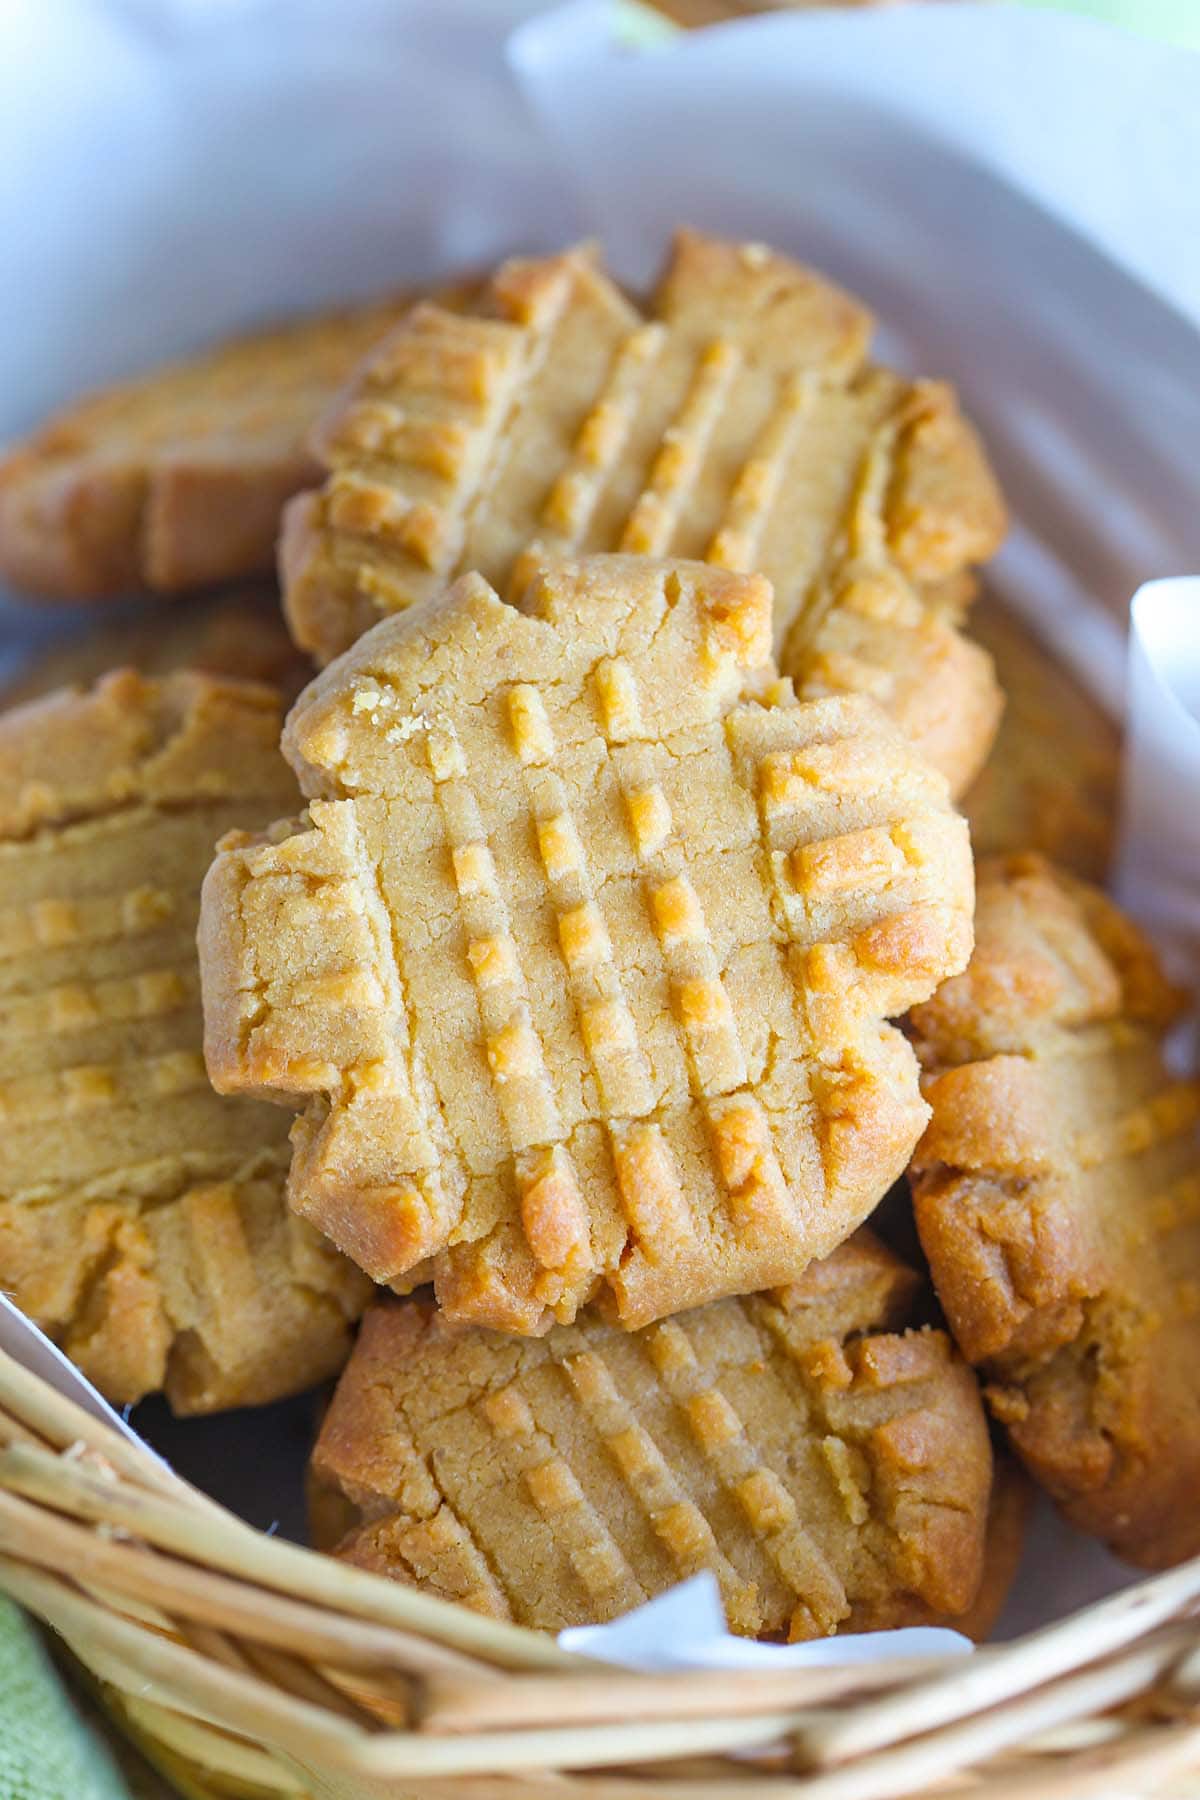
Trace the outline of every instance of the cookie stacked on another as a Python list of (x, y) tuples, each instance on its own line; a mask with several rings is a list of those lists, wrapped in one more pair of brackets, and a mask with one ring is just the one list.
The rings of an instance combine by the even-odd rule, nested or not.
[(0, 578), (42, 597), (95, 599), (141, 592), (166, 593), (269, 573), (272, 567), (280, 507), (312, 477), (314, 465), (305, 441), (314, 419), (369, 348), (406, 310), (410, 297), (396, 298), (268, 329), (86, 399), (53, 418), (0, 463)]
[[(969, 955), (972, 884), (966, 825), (950, 806), (945, 784), (870, 701), (840, 698), (800, 704), (770, 673), (771, 589), (762, 578), (654, 559), (602, 557), (530, 566), (520, 611), (475, 577), (377, 627), (307, 690), (291, 713), (283, 745), (311, 802), (305, 828), (229, 845), (206, 880), (201, 926), (209, 1071), (220, 1090), (299, 1097), (290, 1200), (380, 1282), (431, 1280), (452, 1315), (529, 1334), (599, 1298), (631, 1328), (711, 1299), (784, 1283), (848, 1236), (902, 1172), (926, 1118), (911, 1049), (886, 1021), (926, 996)], [(766, 681), (766, 699), (743, 698), (749, 674)]]
[[(308, 438), (314, 424), (361, 360), (408, 310), (421, 290), (409, 289), (336, 310), (277, 323), (85, 397), (56, 414), (0, 458), (0, 581), (41, 600), (107, 601), (137, 594), (166, 597), (267, 576), (273, 572), (280, 511), (286, 500), (320, 474)], [(469, 276), (433, 289), (439, 304), (448, 308), (468, 304), (477, 284)]]
[(986, 1375), (989, 1404), (1019, 1456), (1077, 1524), (1135, 1563), (1160, 1568), (1200, 1552), (1200, 1377), (1200, 1081), (1173, 1077), (1163, 1059), (1163, 1037), (1182, 1006), (1145, 938), (1103, 894), (1030, 854), (983, 863), (979, 872), (977, 946), (970, 967), (911, 1015), (910, 1031), (926, 1072), (923, 1087), (934, 1113), (913, 1165), (917, 1226), (947, 1318), (965, 1354)]
[(218, 836), (235, 824), (264, 823), (294, 801), (294, 782), (277, 751), (280, 705), (270, 689), (187, 671), (148, 681), (128, 671), (109, 676), (90, 691), (67, 689), (0, 718), (0, 1286), (53, 1336), (108, 1397), (121, 1404), (163, 1387), (176, 1411), (191, 1412), (262, 1402), (310, 1385), (341, 1365), (368, 1284), (317, 1235), (286, 1210), (287, 1118), (267, 1106), (219, 1099), (204, 1069), (195, 930), (201, 880)]
[(201, 926), (209, 1067), (218, 1088), (300, 1098), (290, 1200), (379, 1280), (435, 1294), (377, 1305), (341, 1384), (318, 1454), (328, 1538), (356, 1520), (342, 1552), (476, 1605), (548, 1628), (605, 1617), (703, 1567), (718, 1574), (736, 1629), (778, 1637), (969, 1612), (983, 1580), (992, 1462), (977, 1385), (943, 1332), (908, 1331), (915, 1277), (870, 1239), (844, 1242), (904, 1167), (926, 1118), (911, 1050), (886, 1022), (967, 960), (973, 894), (966, 831), (938, 775), (870, 700), (798, 700), (770, 666), (770, 584), (701, 564), (619, 556), (544, 560), (526, 558), (519, 607), (474, 577), (374, 628), (300, 697), (283, 739), (310, 803), (303, 824), (228, 840), (206, 881)]
[(291, 503), (281, 545), (281, 584), (297, 640), (327, 662), (378, 618), (429, 599), (455, 574), (475, 570), (506, 594), (530, 545), (557, 555), (599, 551), (703, 558), (725, 569), (762, 572), (775, 586), (773, 639), (780, 666), (802, 697), (861, 692), (876, 698), (960, 792), (980, 767), (996, 730), (1001, 704), (988, 656), (959, 629), (973, 589), (972, 567), (995, 553), (1005, 525), (1003, 505), (976, 437), (945, 384), (907, 380), (867, 360), (872, 319), (862, 306), (820, 275), (765, 248), (681, 232), (650, 305), (631, 303), (587, 250), (502, 267), (465, 311), (419, 305), (382, 341), (320, 424), (313, 447), (331, 472), (323, 489)]
[[(983, 455), (950, 390), (870, 364), (868, 314), (835, 286), (773, 251), (682, 233), (652, 303), (630, 302), (586, 250), (502, 267), (489, 282), (389, 319), (386, 308), (265, 338), (91, 404), (13, 455), (0, 473), (0, 566), (43, 588), (101, 593), (125, 583), (163, 590), (254, 570), (282, 495), (321, 466), (328, 480), (289, 509), (280, 558), (286, 612), (300, 644), (330, 665), (294, 705), (283, 743), (308, 805), (261, 775), (246, 689), (206, 677), (118, 678), (74, 705), (129, 722), (137, 744), (74, 803), (44, 793), (71, 785), (24, 719), (12, 731), (32, 751), (19, 832), (39, 841), (121, 830), (121, 871), (149, 870), (190, 932), (203, 841), (229, 831), (205, 885), (200, 936), (210, 1087), (196, 1077), (195, 971), (185, 939), (141, 942), (118, 971), (91, 938), (70, 965), (37, 968), (39, 1005), (78, 1017), (64, 1092), (114, 1130), (63, 1136), (74, 1156), (58, 1190), (15, 1193), (8, 1248), (22, 1300), (118, 1398), (164, 1383), (180, 1408), (260, 1400), (335, 1369), (372, 1281), (397, 1290), (372, 1307), (317, 1450), (324, 1540), (359, 1561), (545, 1629), (605, 1617), (702, 1567), (716, 1574), (736, 1629), (776, 1638), (941, 1618), (985, 1631), (1011, 1576), (1021, 1536), (1021, 1487), (993, 1460), (977, 1381), (944, 1331), (922, 1326), (917, 1277), (859, 1228), (906, 1166), (930, 1116), (911, 1045), (892, 1023), (962, 971), (971, 949), (972, 869), (965, 827), (951, 803), (986, 757), (1001, 705), (989, 658), (962, 630), (978, 564), (997, 547), (1004, 511)], [(175, 740), (193, 746), (184, 785), (162, 794), (141, 778)], [(367, 355), (330, 405), (355, 340)], [(326, 413), (306, 448), (303, 415)]]
[(425, 1301), (383, 1303), (371, 1311), (321, 1432), (313, 1460), (318, 1535), (352, 1562), (423, 1586), (491, 1614), (547, 1630), (610, 1617), (705, 1569), (715, 1575), (733, 1631), (799, 1640), (843, 1629), (880, 1629), (964, 1614), (979, 1593), (992, 1462), (975, 1380), (942, 1331), (904, 1331), (919, 1279), (864, 1231), (780, 1291), (718, 1302), (630, 1334), (587, 1314), (539, 1339), (517, 1341), (450, 1323)]

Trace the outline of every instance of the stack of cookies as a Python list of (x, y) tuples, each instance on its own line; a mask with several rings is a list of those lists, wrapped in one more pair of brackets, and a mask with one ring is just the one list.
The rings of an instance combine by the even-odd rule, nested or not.
[[(1, 1282), (115, 1400), (163, 1389), (179, 1412), (257, 1404), (343, 1371), (312, 1457), (313, 1534), (337, 1555), (497, 1616), (549, 1630), (611, 1618), (699, 1570), (714, 1574), (733, 1630), (774, 1639), (937, 1620), (985, 1634), (1016, 1571), (1030, 1471), (1082, 1528), (1151, 1567), (1200, 1550), (1191, 1501), (1200, 1455), (1200, 1086), (1170, 1076), (1161, 1043), (1180, 1006), (1141, 935), (1080, 873), (1099, 873), (1111, 832), (1116, 746), (1098, 724), (1050, 789), (1019, 722), (1059, 715), (1063, 678), (1005, 621), (990, 621), (996, 661), (968, 632), (977, 569), (999, 545), (1004, 510), (981, 448), (949, 389), (874, 365), (866, 311), (831, 283), (769, 250), (682, 233), (651, 301), (626, 296), (589, 249), (509, 265), (471, 286), (259, 337), (60, 417), (0, 466), (0, 567), (25, 586), (80, 595), (262, 579), (279, 504), (283, 630), (269, 598), (210, 600), (122, 645), (143, 666), (24, 703), (0, 719), (0, 895)], [(282, 720), (274, 682), (295, 696), (302, 653), (322, 666)], [(975, 867), (961, 796), (990, 857)]]

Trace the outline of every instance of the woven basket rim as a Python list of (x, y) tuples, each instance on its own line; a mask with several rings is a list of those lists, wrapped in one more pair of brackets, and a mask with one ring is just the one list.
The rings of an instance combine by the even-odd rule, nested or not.
[(255, 1530), (9, 1356), (0, 1352), (0, 1586), (56, 1632), (102, 1690), (119, 1722), (168, 1775), (197, 1796), (320, 1796), (365, 1800), (395, 1793), (497, 1797), (547, 1793), (598, 1800), (708, 1800), (739, 1793), (821, 1800), (885, 1800), (969, 1778), (987, 1798), (1157, 1792), (1200, 1766), (1200, 1557), (1005, 1644), (960, 1657), (720, 1673), (636, 1674), (564, 1652), (548, 1635), (491, 1619)]

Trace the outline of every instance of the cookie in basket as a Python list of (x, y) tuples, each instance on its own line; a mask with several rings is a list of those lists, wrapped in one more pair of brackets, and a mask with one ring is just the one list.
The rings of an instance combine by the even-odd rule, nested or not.
[(910, 1623), (943, 1623), (980, 1643), (990, 1639), (1017, 1581), (1025, 1549), (1035, 1489), (1024, 1469), (1003, 1447), (993, 1443), (993, 1478), (987, 1516), (982, 1576), (974, 1602), (963, 1612), (938, 1618), (915, 1617)]
[(148, 680), (128, 671), (111, 674), (90, 691), (65, 690), (0, 718), (0, 1286), (47, 1331), (110, 1399), (125, 1403), (159, 1388), (184, 1412), (264, 1401), (299, 1389), (335, 1371), (349, 1350), (350, 1326), (367, 1294), (361, 1275), (285, 1208), (288, 1117), (274, 1107), (217, 1097), (205, 1076), (195, 937), (200, 885), (217, 837), (233, 826), (265, 822), (295, 801), (295, 783), (278, 753), (279, 702), (266, 687), (189, 672)]
[(305, 443), (306, 433), (361, 357), (401, 316), (412, 296), (397, 297), (265, 330), (88, 397), (54, 417), (0, 461), (0, 581), (33, 595), (87, 599), (140, 592), (168, 592), (266, 573), (271, 569), (282, 504), (317, 473)]
[(314, 1522), (355, 1521), (336, 1549), (344, 1558), (503, 1618), (547, 1630), (607, 1620), (703, 1569), (716, 1575), (732, 1630), (751, 1636), (808, 1638), (838, 1629), (870, 1629), (968, 1609), (980, 1587), (992, 1466), (987, 1428), (975, 1378), (940, 1331), (901, 1332), (917, 1277), (864, 1231), (777, 1293), (721, 1301), (631, 1334), (587, 1314), (540, 1339), (519, 1341), (447, 1322), (425, 1299), (394, 1300), (372, 1307), (323, 1424), (312, 1465), (320, 1500)]
[[(847, 1237), (902, 1169), (926, 1119), (910, 1047), (885, 1021), (926, 995), (969, 955), (973, 878), (964, 822), (950, 808), (945, 785), (872, 702), (854, 696), (797, 704), (769, 670), (771, 591), (766, 580), (687, 563), (598, 556), (529, 568), (520, 611), (472, 574), (438, 600), (380, 625), (306, 690), (290, 714), (283, 746), (312, 802), (306, 824), (228, 843), (206, 880), (201, 931), (209, 1070), (219, 1090), (295, 1096), (305, 1107), (293, 1131), (292, 1204), (381, 1282), (434, 1281), (441, 1304), (456, 1316), (524, 1333), (542, 1331), (600, 1293), (630, 1328), (712, 1298), (780, 1283)], [(777, 704), (741, 700), (751, 671)]]
[(972, 613), (972, 633), (993, 658), (1006, 703), (997, 738), (983, 770), (962, 801), (977, 856), (1037, 849), (1076, 874), (1102, 881), (1111, 863), (1116, 829), (1120, 767), (1120, 732), (1108, 713), (1015, 616), (985, 592)]
[(976, 949), (970, 967), (909, 1017), (934, 1115), (914, 1160), (912, 1180), (919, 1231), (946, 1317), (965, 1355), (984, 1372), (991, 1406), (1017, 1452), (1074, 1523), (1142, 1566), (1166, 1566), (1200, 1551), (1200, 1142), (1200, 1082), (1173, 1078), (1163, 1061), (1162, 1040), (1180, 1005), (1142, 934), (1099, 892), (1030, 854), (980, 865)]
[(330, 473), (324, 487), (291, 503), (280, 550), (285, 599), (298, 641), (326, 662), (378, 618), (430, 597), (455, 573), (477, 569), (503, 593), (527, 544), (560, 553), (607, 551), (701, 557), (726, 569), (763, 571), (776, 586), (775, 641), (781, 667), (804, 696), (863, 691), (877, 697), (960, 791), (980, 766), (994, 732), (1001, 704), (988, 657), (959, 631), (973, 566), (998, 547), (1004, 508), (976, 437), (944, 384), (907, 380), (866, 360), (872, 321), (858, 303), (810, 270), (765, 249), (681, 233), (652, 304), (644, 310), (626, 298), (587, 250), (502, 266), (468, 315), (422, 304), (377, 347), (318, 427), (313, 446)]
[(132, 616), (118, 620), (107, 618), (50, 645), (0, 689), (0, 709), (25, 703), (67, 685), (88, 685), (114, 669), (132, 668), (144, 675), (160, 675), (182, 668), (267, 682), (286, 699), (294, 698), (313, 673), (310, 659), (294, 645), (283, 620), (277, 591), (266, 584), (190, 599), (187, 605), (167, 609), (149, 601)]

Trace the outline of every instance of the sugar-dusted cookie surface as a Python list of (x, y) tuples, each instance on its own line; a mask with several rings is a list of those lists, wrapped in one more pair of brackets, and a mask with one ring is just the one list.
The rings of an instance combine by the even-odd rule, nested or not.
[(0, 460), (0, 581), (33, 595), (87, 599), (147, 591), (163, 593), (270, 572), (282, 504), (318, 472), (304, 441), (313, 422), (363, 355), (400, 317), (409, 299), (397, 298), (266, 330), (96, 394), (61, 412)]
[(916, 1278), (864, 1231), (783, 1291), (726, 1300), (629, 1334), (587, 1314), (541, 1339), (516, 1342), (476, 1328), (453, 1326), (425, 1300), (392, 1300), (371, 1308), (322, 1428), (313, 1461), (318, 1536), (346, 1528), (340, 1543), (322, 1542), (350, 1560), (501, 1617), (548, 1630), (609, 1619), (702, 1569), (716, 1575), (732, 1629), (746, 1635), (803, 1638), (966, 1611), (979, 1591), (991, 1476), (990, 1445), (976, 1380), (941, 1331), (900, 1332)]
[(0, 717), (0, 1286), (53, 1336), (111, 1400), (125, 1403), (163, 1386), (176, 1410), (197, 1411), (273, 1399), (334, 1372), (349, 1349), (349, 1323), (366, 1297), (361, 1276), (285, 1208), (288, 1118), (274, 1107), (217, 1097), (205, 1076), (195, 937), (200, 885), (217, 838), (232, 826), (264, 822), (295, 801), (295, 782), (278, 752), (279, 705), (267, 688), (188, 672), (153, 682), (123, 671), (87, 691), (67, 690)]
[(1041, 851), (1061, 866), (1090, 879), (1103, 880), (1111, 861), (1117, 823), (1121, 738), (1110, 715), (1014, 614), (985, 592), (972, 612), (971, 633), (992, 656), (1006, 702), (997, 738), (983, 770), (962, 800), (976, 854), (1003, 854), (1027, 850)]
[(1145, 1566), (1164, 1566), (1200, 1550), (1200, 1144), (1200, 1083), (1173, 1079), (1163, 1064), (1161, 1040), (1178, 1004), (1143, 936), (1104, 896), (1031, 855), (980, 865), (976, 949), (971, 966), (909, 1018), (934, 1116), (915, 1157), (912, 1180), (920, 1235), (947, 1318), (964, 1354), (987, 1374), (989, 1402), (1018, 1453), (1077, 1525), (1104, 1538), (1117, 1553)]
[(775, 641), (781, 667), (804, 695), (865, 691), (877, 697), (959, 790), (979, 768), (995, 729), (1001, 703), (987, 656), (958, 631), (968, 569), (997, 548), (1004, 509), (976, 438), (944, 384), (908, 381), (866, 361), (871, 320), (857, 302), (814, 273), (765, 249), (682, 233), (650, 308), (635, 307), (585, 251), (504, 266), (482, 292), (473, 316), (420, 305), (381, 344), (320, 424), (313, 445), (330, 474), (323, 489), (291, 503), (280, 551), (285, 599), (298, 641), (325, 662), (380, 617), (429, 597), (453, 574), (475, 569), (505, 593), (521, 551), (532, 543), (556, 552), (609, 551), (700, 557), (731, 570), (761, 570), (776, 586)]
[(950, 809), (945, 784), (869, 700), (741, 702), (747, 671), (761, 671), (770, 646), (770, 584), (697, 564), (602, 556), (531, 570), (521, 612), (500, 600), (479, 576), (463, 577), (441, 600), (380, 625), (300, 696), (283, 741), (311, 801), (310, 825), (228, 845), (207, 878), (201, 924), (208, 1066), (219, 1089), (297, 1095), (306, 1106), (294, 1130), (290, 1201), (380, 1281), (434, 1279), (441, 1303), (456, 1316), (528, 1333), (570, 1316), (599, 1289), (629, 1327), (714, 1297), (779, 1283), (848, 1236), (903, 1167), (926, 1118), (909, 1045), (883, 1021), (927, 994), (969, 954), (972, 875), (964, 822)]

